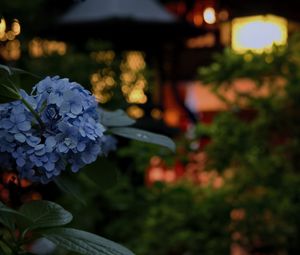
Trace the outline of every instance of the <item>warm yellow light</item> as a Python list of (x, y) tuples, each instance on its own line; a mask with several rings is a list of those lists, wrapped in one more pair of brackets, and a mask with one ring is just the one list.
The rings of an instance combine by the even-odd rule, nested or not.
[(169, 109), (165, 111), (163, 115), (163, 118), (166, 124), (173, 127), (178, 127), (178, 126), (180, 123), (180, 114), (179, 114), (177, 109)]
[(1, 18), (0, 23), (0, 38), (3, 38), (5, 34), (6, 28), (6, 23), (4, 18)]
[(13, 31), (9, 31), (6, 33), (7, 39), (11, 41), (15, 39), (15, 35)]
[(204, 21), (208, 24), (214, 24), (216, 21), (216, 13), (214, 9), (215, 8), (209, 7), (208, 7), (204, 9), (203, 13), (203, 17)]
[(21, 55), (21, 45), (19, 40), (10, 40), (12, 41), (8, 41), (4, 46), (0, 47), (0, 56), (6, 60), (10, 61), (12, 60), (14, 61), (19, 59)]
[(55, 41), (44, 40), (39, 38), (35, 38), (30, 41), (28, 46), (29, 50), (29, 53), (31, 56), (36, 58), (48, 55), (56, 54), (61, 55), (65, 55), (67, 50), (67, 46), (65, 42)]
[(137, 51), (130, 51), (123, 54), (124, 58), (120, 66), (121, 72), (120, 78), (121, 82), (121, 89), (125, 98), (128, 103), (143, 104), (147, 102), (147, 97), (145, 94), (147, 87), (147, 82), (145, 78), (144, 73), (146, 66), (145, 58), (144, 53)]
[(253, 16), (249, 17), (237, 18), (232, 21), (232, 46), (233, 50), (237, 51), (242, 53), (249, 50), (259, 53), (266, 51), (271, 50), (273, 45), (282, 45), (286, 44), (287, 40), (287, 20), (283, 18), (277, 16), (271, 15), (260, 15), (258, 16)]
[(195, 26), (201, 26), (203, 22), (203, 19), (201, 13), (196, 14), (193, 18), (193, 19)]
[(16, 19), (15, 19), (11, 26), (12, 30), (15, 35), (19, 35), (21, 31), (21, 27), (18, 20)]
[(216, 42), (216, 36), (213, 34), (215, 33), (207, 33), (204, 35), (195, 37), (187, 39), (186, 44), (187, 47), (190, 48), (203, 48), (207, 47), (209, 48), (215, 46)]
[(115, 75), (105, 68), (100, 70), (96, 72), (91, 74), (90, 76), (90, 80), (92, 87), (93, 94), (100, 103), (105, 103), (109, 101), (112, 98), (113, 94), (111, 90), (111, 88), (115, 86), (116, 84), (114, 77), (114, 76)]
[(0, 21), (0, 41), (5, 41), (10, 40), (8, 41), (13, 41), (17, 35), (19, 35), (21, 31), (21, 27), (18, 20), (16, 19), (14, 19), (11, 25), (11, 30), (6, 31), (8, 27), (7, 26), (6, 22), (4, 18), (1, 18)]
[(145, 62), (144, 57), (142, 52), (136, 51), (130, 51), (132, 52), (128, 52), (127, 57), (127, 63), (130, 69), (134, 71), (139, 71), (145, 68)]
[(111, 50), (105, 50), (107, 51), (103, 51), (93, 52), (92, 51), (91, 56), (95, 61), (100, 63), (111, 64), (115, 57), (115, 52)]
[(134, 88), (128, 95), (127, 102), (132, 103), (134, 103), (143, 104), (147, 102), (147, 97), (144, 93), (144, 91), (140, 89)]
[(152, 119), (153, 118), (158, 120), (162, 118), (162, 114), (161, 110), (157, 108), (153, 108), (151, 112)]
[[(107, 51), (103, 51), (93, 52), (89, 55), (92, 59), (104, 65), (104, 67), (92, 74), (91, 73), (90, 80), (91, 84), (93, 93), (98, 101), (102, 103), (106, 103), (111, 99), (113, 95), (112, 90), (115, 86), (120, 86), (123, 95), (128, 103), (143, 104), (147, 102), (147, 97), (145, 93), (147, 86), (147, 82), (144, 74), (146, 66), (145, 58), (143, 52), (135, 51), (123, 52), (123, 58), (119, 67), (121, 72), (119, 76), (113, 71), (113, 62), (116, 58), (116, 52), (109, 50)], [(117, 83), (117, 79), (120, 79), (120, 83)], [(136, 109), (134, 113), (137, 113)]]
[(135, 73), (131, 72), (127, 71), (129, 72), (125, 72), (125, 70), (121, 75), (120, 77), (123, 82), (128, 83), (133, 83), (136, 78), (136, 77)]
[(136, 105), (131, 105), (133, 106), (128, 107), (127, 112), (129, 116), (135, 119), (136, 119), (140, 118), (144, 116), (144, 110)]

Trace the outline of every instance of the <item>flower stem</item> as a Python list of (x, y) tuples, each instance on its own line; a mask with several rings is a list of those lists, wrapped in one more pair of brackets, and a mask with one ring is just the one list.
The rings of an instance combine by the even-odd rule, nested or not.
[(24, 98), (21, 98), (22, 103), (24, 104), (33, 115), (38, 122), (41, 128), (44, 129), (44, 124), (41, 119), (39, 115), (32, 107)]

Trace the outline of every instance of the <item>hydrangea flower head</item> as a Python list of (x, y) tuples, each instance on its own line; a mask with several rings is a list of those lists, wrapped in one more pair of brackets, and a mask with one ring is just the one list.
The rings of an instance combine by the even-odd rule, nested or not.
[(43, 126), (20, 100), (0, 105), (0, 163), (6, 167), (15, 168), (19, 171), (21, 177), (34, 181), (39, 181), (45, 183), (50, 181), (57, 176), (64, 170), (68, 164), (71, 166), (71, 171), (76, 172), (85, 165), (91, 163), (96, 160), (99, 155), (107, 154), (107, 151), (115, 146), (114, 142), (109, 136), (103, 135), (106, 129), (99, 121), (99, 116), (97, 110), (97, 102), (92, 94), (77, 83), (57, 77), (47, 77), (34, 86), (30, 96), (24, 90), (20, 93), (23, 99), (27, 101), (37, 114), (39, 114)]

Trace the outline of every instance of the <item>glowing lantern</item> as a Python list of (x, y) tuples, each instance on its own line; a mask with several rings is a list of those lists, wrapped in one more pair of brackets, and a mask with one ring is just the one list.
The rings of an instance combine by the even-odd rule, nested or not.
[(214, 24), (216, 21), (216, 14), (215, 9), (211, 7), (208, 7), (204, 9), (203, 13), (203, 17), (204, 21), (208, 24)]
[(283, 18), (277, 16), (271, 15), (260, 15), (256, 16), (246, 17), (237, 18), (232, 21), (232, 46), (233, 50), (237, 51), (242, 53), (249, 50), (259, 53), (266, 51), (271, 50), (273, 45), (282, 45), (286, 44), (287, 40), (288, 31), (287, 30), (287, 20)]

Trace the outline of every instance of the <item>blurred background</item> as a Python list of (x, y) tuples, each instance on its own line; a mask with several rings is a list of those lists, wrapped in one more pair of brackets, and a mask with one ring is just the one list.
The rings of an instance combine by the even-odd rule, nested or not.
[[(137, 121), (136, 127), (167, 135), (173, 138), (177, 145), (176, 154), (157, 146), (119, 139), (117, 151), (87, 167), (78, 175), (65, 176), (65, 185), (59, 189), (53, 184), (42, 187), (23, 181), (20, 189), (15, 193), (13, 174), (9, 172), (2, 173), (0, 187), (0, 199), (13, 204), (17, 193), (22, 202), (35, 199), (49, 199), (58, 201), (75, 215), (74, 226), (91, 231), (125, 245), (139, 255), (263, 255), (267, 254), (292, 255), (300, 254), (300, 162), (300, 28), (298, 1), (234, 0), (33, 0), (0, 0), (0, 63), (24, 69), (43, 77), (57, 75), (76, 81), (92, 91), (102, 107), (109, 110), (121, 108)], [(23, 75), (20, 84), (24, 89), (29, 88), (38, 81)], [(57, 250), (52, 254), (67, 254)]]

